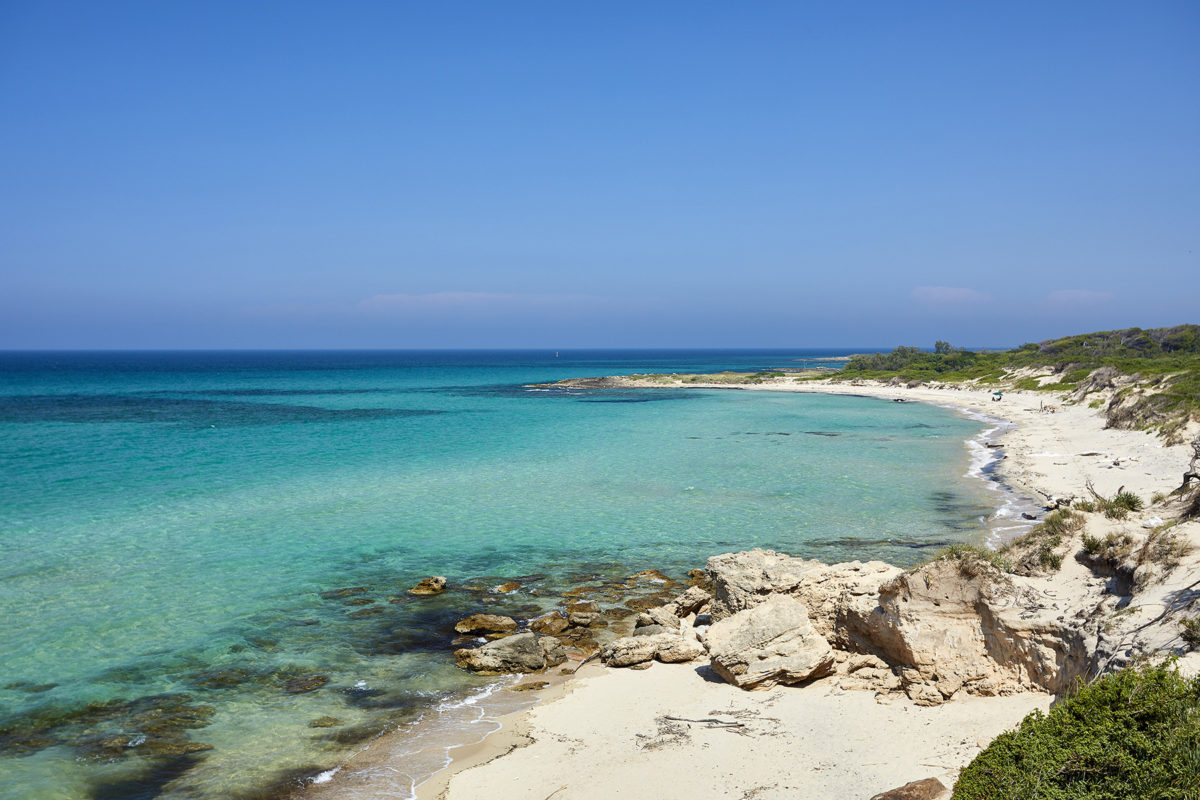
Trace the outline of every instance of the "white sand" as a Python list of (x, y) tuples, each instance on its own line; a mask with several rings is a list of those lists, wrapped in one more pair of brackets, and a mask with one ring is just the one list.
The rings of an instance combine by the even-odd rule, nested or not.
[[(801, 798), (865, 798), (912, 780), (938, 775), (950, 786), (954, 775), (997, 733), (1016, 724), (1032, 709), (1049, 707), (1049, 696), (1030, 694), (1004, 698), (969, 698), (933, 708), (918, 707), (903, 698), (881, 705), (870, 692), (832, 690), (818, 682), (806, 688), (778, 687), (768, 692), (747, 692), (719, 681), (704, 666), (656, 664), (647, 671), (597, 669), (561, 699), (538, 707), (528, 714), (520, 728), (530, 743), (482, 766), (455, 774), (446, 792), (421, 796), (468, 800), (487, 797), (499, 800), (598, 800), (602, 798), (657, 798), (664, 800), (725, 797), (779, 800)], [(671, 721), (667, 716), (698, 720), (713, 719), (741, 723), (741, 728), (710, 727), (707, 723)]]
[[(482, 745), (458, 751), (452, 768), (419, 788), (422, 800), (596, 800), (614, 798), (692, 799), (697, 798), (865, 798), (909, 781), (935, 776), (951, 787), (959, 769), (996, 735), (1016, 725), (1031, 709), (1047, 709), (1052, 698), (1039, 694), (984, 698), (963, 696), (936, 708), (917, 707), (905, 698), (836, 689), (829, 682), (749, 693), (718, 681), (705, 666), (656, 664), (647, 671), (613, 670), (588, 665), (563, 696), (507, 721), (504, 729)], [(1191, 451), (1183, 447), (1166, 447), (1147, 433), (1103, 429), (1103, 419), (1095, 409), (1061, 405), (1053, 415), (1039, 411), (1044, 394), (1008, 393), (997, 403), (985, 392), (790, 382), (746, 387), (766, 391), (833, 392), (936, 403), (1005, 420), (992, 437), (1005, 446), (1001, 473), (1007, 482), (1037, 496), (1084, 497), (1087, 480), (1101, 493), (1113, 494), (1121, 485), (1147, 499), (1154, 492), (1167, 492), (1178, 485)], [(1064, 589), (1077, 583), (1081, 592), (1098, 582), (1071, 566), (1062, 575)], [(713, 718), (741, 723), (738, 729), (667, 720), (668, 716), (697, 720)], [(1174, 581), (1188, 581), (1200, 570), (1192, 557)]]

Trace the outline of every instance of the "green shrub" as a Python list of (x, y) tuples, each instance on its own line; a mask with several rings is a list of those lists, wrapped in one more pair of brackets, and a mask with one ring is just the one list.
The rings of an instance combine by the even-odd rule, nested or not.
[(1144, 506), (1142, 499), (1137, 495), (1132, 492), (1126, 491), (1121, 491), (1109, 501), (1111, 505), (1124, 508), (1132, 512), (1136, 512), (1142, 510)]
[(1004, 555), (989, 548), (965, 544), (952, 544), (933, 556), (932, 561), (955, 560), (959, 562), (960, 572), (969, 577), (973, 577), (986, 571), (990, 568), (1002, 572), (1012, 572), (1013, 566)]
[(1200, 677), (1185, 681), (1173, 667), (1165, 664), (1128, 669), (1087, 685), (1046, 714), (1036, 711), (1025, 718), (1018, 730), (1000, 735), (962, 771), (954, 789), (953, 800), (1193, 800), (1200, 795)]
[(1116, 506), (1109, 504), (1105, 504), (1103, 510), (1105, 517), (1115, 520), (1123, 520), (1127, 518), (1128, 514), (1128, 509), (1120, 506)]
[(1151, 505), (1156, 505), (1163, 502), (1167, 499), (1167, 495), (1161, 492), (1154, 492), (1151, 498)]
[(1068, 509), (1060, 509), (1047, 514), (1040, 525), (1035, 530), (1041, 528), (1047, 533), (1057, 536), (1067, 536), (1081, 529), (1084, 525), (1084, 519), (1078, 514)]
[(1200, 648), (1200, 616), (1183, 621), (1181, 624), (1181, 637), (1191, 648), (1196, 649)]
[(1094, 502), (1086, 500), (1079, 500), (1074, 503), (1074, 508), (1079, 511), (1091, 513), (1096, 511), (1096, 505)]

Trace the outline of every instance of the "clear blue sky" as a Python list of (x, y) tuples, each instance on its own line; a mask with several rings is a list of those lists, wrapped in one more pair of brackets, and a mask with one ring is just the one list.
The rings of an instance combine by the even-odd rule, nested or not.
[(420, 2), (0, 1), (0, 348), (785, 346), (1007, 344), (1103, 328), (1200, 322), (1200, 5), (1187, 2)]

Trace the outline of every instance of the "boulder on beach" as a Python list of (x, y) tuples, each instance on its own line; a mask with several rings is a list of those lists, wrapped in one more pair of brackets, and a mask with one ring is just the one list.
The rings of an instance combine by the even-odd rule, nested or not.
[(846, 604), (865, 599), (873, 606), (880, 587), (901, 575), (904, 570), (880, 561), (861, 562), (857, 561), (828, 565), (816, 560), (807, 560), (768, 550), (755, 549), (736, 553), (728, 553), (709, 558), (706, 567), (713, 584), (713, 598), (710, 608), (713, 620), (717, 621), (754, 606), (776, 594), (792, 595), (803, 603), (814, 626), (826, 638), (833, 640), (840, 625), (839, 615)]
[(897, 788), (872, 796), (869, 800), (944, 800), (950, 797), (950, 791), (940, 780), (931, 777), (917, 781), (913, 781)]
[(455, 631), (462, 634), (479, 633), (502, 633), (516, 631), (518, 626), (517, 621), (508, 616), (480, 613), (469, 616), (455, 624)]
[(650, 635), (636, 635), (617, 639), (604, 646), (601, 652), (601, 660), (610, 667), (626, 667), (655, 660), (667, 663), (679, 663), (693, 660), (704, 655), (704, 647), (696, 640), (687, 638), (676, 632), (663, 632)]
[(562, 643), (552, 637), (540, 637), (533, 633), (520, 633), (476, 647), (455, 650), (455, 657), (459, 666), (474, 672), (485, 674), (517, 673), (536, 672), (563, 662), (566, 658)]
[(447, 581), (445, 577), (438, 576), (434, 576), (423, 579), (415, 586), (409, 589), (409, 593), (415, 595), (422, 596), (439, 594), (444, 591)]
[(757, 605), (714, 623), (705, 636), (713, 670), (726, 681), (745, 689), (767, 689), (779, 683), (792, 684), (824, 676), (833, 672), (835, 663), (834, 653), (828, 641), (814, 628), (803, 603), (788, 595), (773, 595)]

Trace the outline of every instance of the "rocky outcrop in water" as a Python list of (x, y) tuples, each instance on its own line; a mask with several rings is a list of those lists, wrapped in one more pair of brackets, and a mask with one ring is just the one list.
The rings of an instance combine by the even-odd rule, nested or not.
[(475, 648), (463, 648), (455, 651), (455, 658), (460, 667), (482, 674), (493, 674), (537, 672), (562, 663), (566, 660), (565, 650), (561, 642), (552, 637), (540, 637), (533, 633), (522, 633), (494, 641)]
[(517, 621), (511, 617), (500, 615), (481, 613), (472, 615), (456, 623), (455, 631), (462, 634), (479, 633), (503, 633), (516, 631), (518, 627)]
[(445, 590), (447, 582), (445, 577), (439, 576), (434, 576), (423, 579), (415, 586), (408, 590), (411, 595), (424, 596), (439, 594)]

